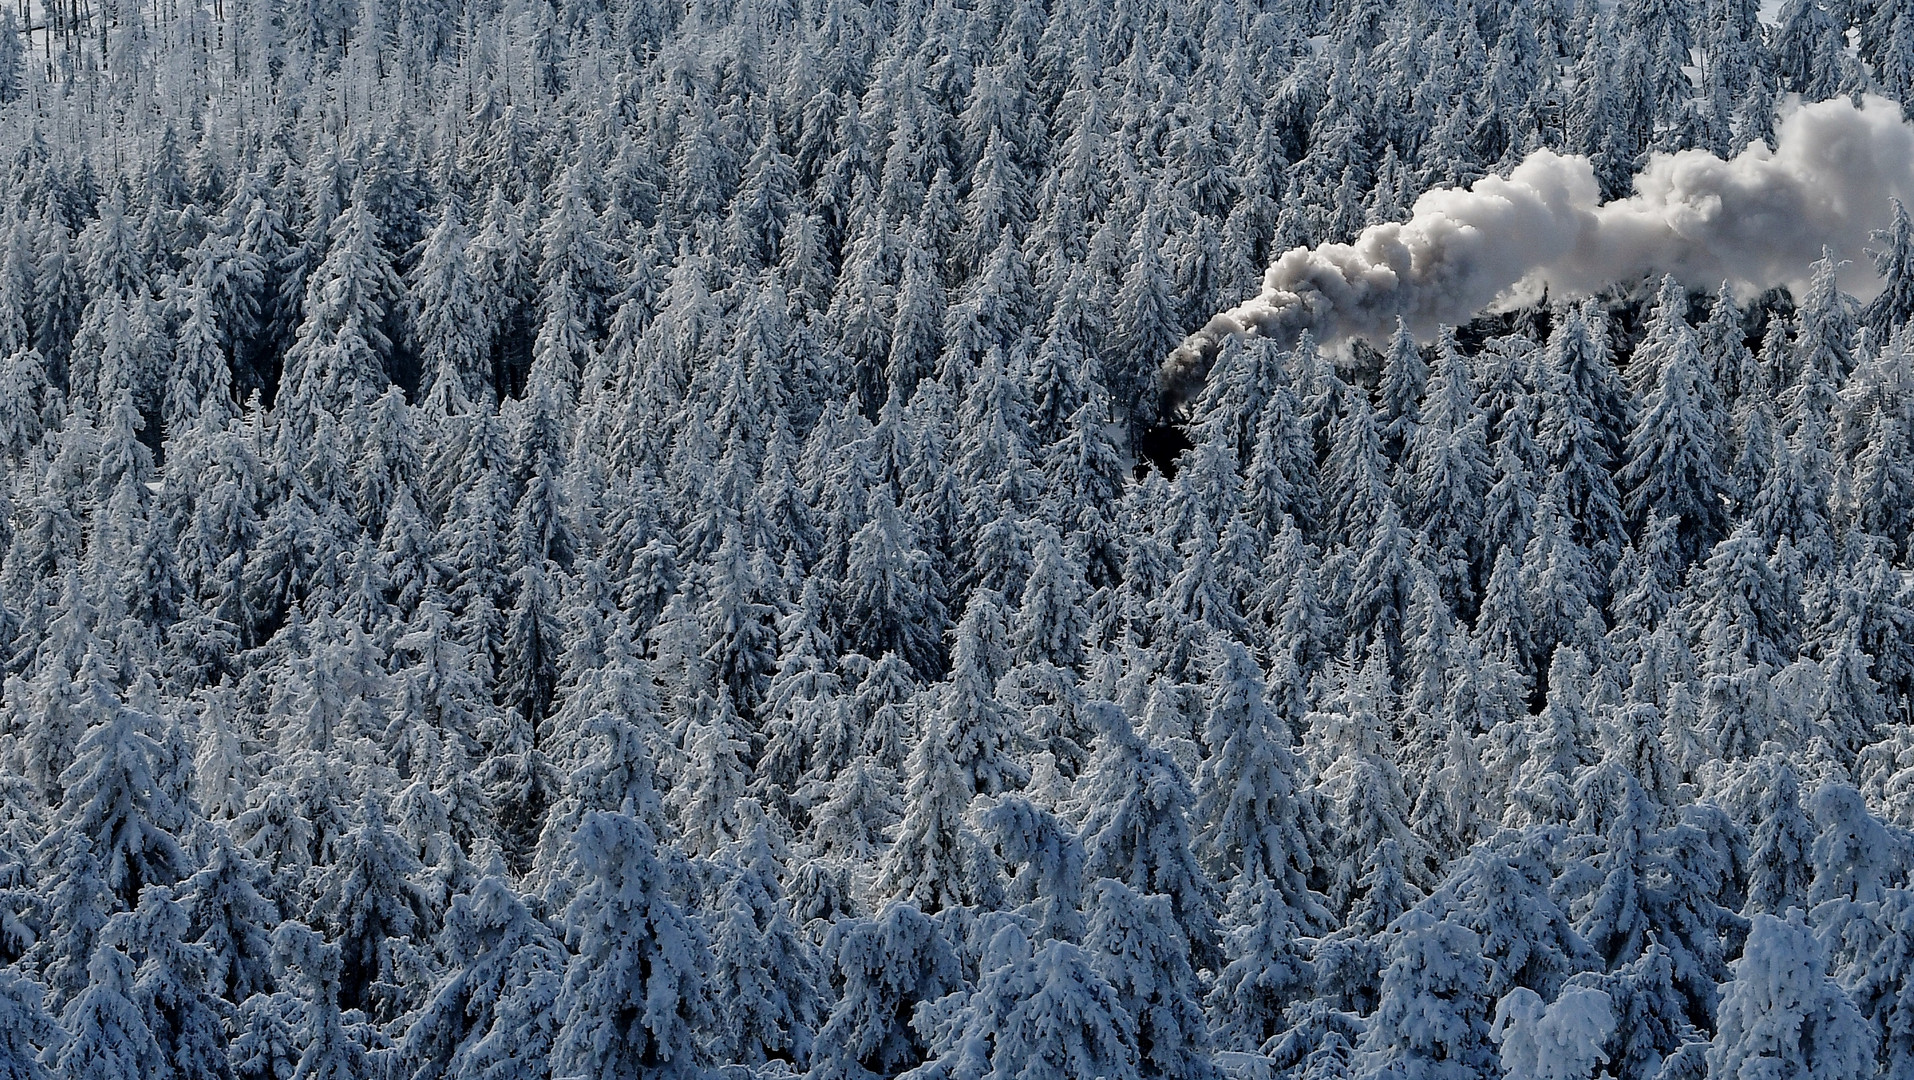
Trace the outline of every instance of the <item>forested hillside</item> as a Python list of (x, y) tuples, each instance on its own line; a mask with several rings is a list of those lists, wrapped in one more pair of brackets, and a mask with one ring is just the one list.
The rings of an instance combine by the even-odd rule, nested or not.
[(1833, 254), (1764, 294), (1657, 274), (1379, 342), (1227, 336), (1196, 384), (1165, 386), (1158, 369), (1187, 334), (1258, 290), (1272, 257), (1406, 218), (1419, 193), (1505, 173), (1539, 148), (1586, 156), (1611, 199), (1659, 152), (1761, 145), (1794, 103), (1873, 94), (1914, 103), (1914, 0), (988, 0), (35, 1), (0, 13), (0, 1068), (4, 1080), (537, 1080), (804, 1076), (818, 1080), (1851, 1079), (1914, 1074), (1914, 224), (1884, 205), (1872, 262)]

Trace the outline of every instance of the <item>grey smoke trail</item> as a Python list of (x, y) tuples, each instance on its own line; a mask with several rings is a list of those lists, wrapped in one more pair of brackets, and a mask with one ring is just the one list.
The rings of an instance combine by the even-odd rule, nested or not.
[[(1635, 181), (1635, 194), (1602, 205), (1589, 159), (1541, 150), (1530, 155), (1506, 177), (1488, 176), (1466, 189), (1436, 189), (1419, 197), (1407, 222), (1371, 226), (1350, 243), (1290, 250), (1268, 268), (1260, 295), (1215, 317), (1169, 356), (1161, 373), (1164, 387), (1173, 394), (1202, 379), (1224, 336), (1235, 333), (1292, 340), (1307, 328), (1324, 342), (1360, 337), (1380, 342), (1402, 316), (1420, 337), (1489, 309), (1535, 299), (1545, 288), (1556, 297), (1587, 294), (1608, 284), (1666, 272), (1702, 288), (1726, 281), (1754, 290), (1799, 282), (1825, 245), (1864, 275), (1871, 269), (1862, 254), (1871, 232), (1891, 219), (1890, 196), (1914, 203), (1914, 126), (1902, 120), (1898, 103), (1870, 95), (1857, 108), (1847, 97), (1796, 108), (1779, 121), (1775, 151), (1759, 143), (1729, 160), (1699, 150), (1654, 155)], [(1871, 279), (1846, 283), (1864, 296), (1879, 288)]]

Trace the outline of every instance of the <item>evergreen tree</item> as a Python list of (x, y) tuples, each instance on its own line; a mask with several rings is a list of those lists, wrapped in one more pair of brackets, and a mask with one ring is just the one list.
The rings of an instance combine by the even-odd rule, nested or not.
[(670, 798), (683, 826), (683, 846), (690, 855), (706, 856), (713, 854), (723, 845), (741, 838), (748, 823), (742, 803), (748, 778), (745, 761), (750, 746), (740, 737), (744, 730), (726, 689), (721, 687), (714, 694), (700, 686), (686, 708), (683, 768)]
[(1375, 1016), (1361, 1043), (1357, 1074), (1366, 1077), (1413, 1076), (1462, 1078), (1483, 1075), (1495, 1055), (1488, 1045), (1489, 1027), (1484, 994), (1486, 975), (1476, 936), (1467, 929), (1416, 910), (1397, 923), (1382, 975), (1381, 994)]
[(572, 850), (587, 881), (564, 913), (568, 939), (575, 950), (553, 1009), (561, 1024), (553, 1052), (553, 1074), (566, 1077), (623, 1075), (696, 1076), (704, 1069), (704, 1051), (695, 1033), (710, 1020), (708, 943), (703, 929), (671, 899), (667, 867), (656, 855), (656, 842), (645, 825), (624, 813), (596, 812), (583, 819)]
[(1847, 995), (1826, 976), (1823, 954), (1811, 931), (1795, 916), (1789, 922), (1765, 913), (1754, 917), (1742, 958), (1734, 963), (1734, 979), (1724, 987), (1717, 1032), (1706, 1057), (1709, 1077), (1748, 1075), (1753, 1068), (1821, 1077), (1864, 1077), (1871, 1071), (1875, 1039), (1867, 1024)]
[(1703, 607), (1687, 620), (1697, 631), (1701, 665), (1703, 723), (1715, 740), (1717, 752), (1727, 756), (1750, 756), (1772, 732), (1776, 719), (1772, 680), (1785, 662), (1785, 650), (1791, 645), (1785, 613), (1775, 607), (1780, 595), (1779, 583), (1767, 561), (1766, 545), (1744, 525), (1717, 546), (1697, 572), (1693, 588)]
[(1589, 972), (1574, 976), (1570, 987), (1586, 986), (1608, 995), (1613, 1023), (1607, 1053), (1611, 1071), (1626, 1075), (1642, 1072), (1651, 1074), (1685, 1047), (1705, 1049), (1706, 1044), (1692, 1039), (1673, 980), (1673, 966), (1666, 949), (1652, 944), (1639, 959), (1608, 975)]
[(874, 1077), (898, 1075), (924, 1062), (930, 1050), (908, 1019), (917, 1007), (964, 989), (964, 970), (943, 934), (929, 918), (908, 903), (892, 903), (873, 919), (847, 919), (830, 929), (824, 949), (832, 957), (842, 991), (817, 1037), (811, 1076), (826, 1080), (870, 1080)]
[(60, 1019), (70, 1036), (59, 1052), (58, 1067), (62, 1075), (73, 1080), (121, 1080), (171, 1066), (146, 1023), (146, 1017), (134, 999), (134, 962), (117, 944), (103, 944), (88, 963), (88, 986), (67, 1008)]
[(1914, 1053), (1914, 1029), (1908, 1026), (1909, 1004), (1903, 991), (1908, 969), (1911, 894), (1905, 890), (1892, 890), (1879, 909), (1879, 925), (1883, 932), (1880, 942), (1845, 982), (1845, 986), (1860, 1012), (1870, 1020), (1882, 1037), (1879, 1046), (1878, 1067), (1888, 1073), (1906, 1067)]
[(1105, 878), (1092, 887), (1092, 908), (1084, 945), (1092, 967), (1112, 988), (1117, 1005), (1136, 1023), (1139, 1076), (1209, 1078), (1217, 1073), (1208, 1051), (1207, 1028), (1195, 995), (1197, 982), (1190, 966), (1191, 943), (1183, 939), (1171, 897), (1159, 894), (1139, 894), (1120, 881)]
[(47, 1051), (56, 1051), (66, 1034), (43, 1008), (41, 988), (29, 979), (11, 971), (0, 975), (0, 1022), (0, 1041), (0, 1075), (10, 1080), (47, 1080), (51, 1075), (44, 1063)]
[(851, 649), (868, 656), (894, 652), (922, 676), (934, 675), (940, 667), (938, 644), (945, 617), (938, 594), (941, 585), (934, 565), (917, 545), (915, 531), (886, 491), (873, 498), (871, 516), (851, 540), (844, 592)]
[(242, 1003), (255, 994), (271, 992), (273, 958), (270, 933), (279, 920), (279, 910), (260, 892), (260, 867), (233, 845), (229, 831), (217, 825), (212, 827), (212, 846), (199, 870), (180, 884), (177, 891), (188, 918), (192, 940), (206, 949), (208, 985), (229, 1003)]
[(905, 813), (877, 870), (876, 891), (930, 913), (975, 901), (977, 892), (979, 845), (964, 818), (976, 790), (974, 778), (959, 765), (949, 721), (935, 722), (924, 734), (911, 756), (905, 794)]
[(19, 38), (20, 26), (10, 11), (0, 23), (0, 39), (6, 42), (0, 46), (0, 105), (16, 100), (24, 92), (26, 66), (23, 58), (27, 50), (23, 49)]
[(723, 1061), (756, 1063), (774, 1059), (807, 1065), (815, 1032), (820, 1022), (819, 967), (808, 940), (802, 937), (789, 916), (779, 878), (780, 869), (767, 826), (760, 821), (750, 836), (730, 854), (736, 863), (719, 899), (722, 913), (712, 931), (714, 999), (721, 1021), (710, 1051)]
[(1715, 542), (1725, 530), (1720, 496), (1723, 486), (1715, 448), (1716, 431), (1711, 427), (1700, 389), (1703, 362), (1693, 331), (1676, 319), (1653, 390), (1646, 395), (1639, 420), (1628, 437), (1626, 460), (1617, 479), (1626, 492), (1622, 507), (1639, 530), (1650, 513), (1678, 517), (1681, 552), (1690, 561)]
[(1081, 793), (1089, 810), (1082, 827), (1086, 874), (1093, 879), (1111, 877), (1139, 895), (1165, 895), (1169, 910), (1190, 953), (1187, 962), (1196, 969), (1211, 967), (1217, 956), (1219, 934), (1212, 883), (1193, 855), (1189, 814), (1193, 799), (1189, 782), (1171, 755), (1141, 740), (1123, 710), (1108, 702), (1089, 704), (1090, 722), (1101, 738)]
[(423, 890), (413, 881), (420, 869), (417, 860), (387, 824), (384, 810), (374, 798), (366, 799), (355, 827), (344, 836), (335, 861), (318, 875), (311, 915), (325, 927), (339, 954), (337, 989), (342, 1006), (388, 1017), (397, 1011), (394, 999), (401, 985), (392, 946), (414, 937), (423, 942), (433, 933), (436, 914)]
[[(1269, 708), (1262, 679), (1247, 651), (1233, 642), (1221, 646), (1203, 738), (1210, 751), (1199, 772), (1193, 815), (1197, 823), (1196, 847), (1213, 881), (1235, 881), (1234, 889), (1253, 889), (1258, 882), (1271, 881), (1281, 902), (1294, 909), (1291, 917), (1303, 928), (1326, 924), (1329, 915), (1306, 883), (1314, 868), (1306, 833), (1303, 804), (1295, 787), (1298, 764), (1286, 745), (1289, 734)], [(1275, 912), (1264, 910), (1262, 919), (1276, 919)]]
[(447, 965), (420, 1009), (410, 1019), (398, 1048), (414, 1080), (453, 1075), (502, 1076), (514, 1069), (530, 1068), (536, 1076), (545, 1074), (559, 1019), (554, 1010), (568, 957), (562, 942), (526, 905), (498, 873), (488, 872), (469, 891), (453, 899), (436, 945)]
[(1616, 1019), (1610, 997), (1602, 990), (1590, 988), (1567, 988), (1554, 1004), (1546, 1004), (1533, 992), (1520, 987), (1499, 1001), (1490, 1035), (1499, 1043), (1499, 1058), (1506, 1075), (1542, 1078), (1586, 1078), (1608, 1060), (1604, 1047), (1615, 1029)]
[(1223, 943), (1225, 962), (1206, 1001), (1216, 1042), (1221, 1049), (1258, 1050), (1280, 1033), (1284, 1015), (1293, 1003), (1307, 999), (1316, 973), (1298, 941), (1300, 928), (1290, 907), (1274, 882), (1265, 880), (1250, 886), (1231, 889), (1235, 921)]
[(1421, 422), (1420, 403), (1427, 389), (1430, 371), (1404, 321), (1399, 318), (1386, 355), (1381, 389), (1385, 455), (1392, 460), (1399, 460), (1405, 447), (1412, 442)]
[(362, 202), (366, 193), (355, 187), (354, 200), (329, 226), (327, 254), (307, 280), (303, 320), (285, 359), (285, 370), (275, 411), (285, 418), (287, 446), (302, 448), (309, 442), (321, 412), (340, 417), (356, 406), (368, 406), (389, 384), (386, 365), (390, 341), (384, 330), (386, 316), (403, 292), (380, 241), (378, 225)]
[(1840, 916), (1838, 909), (1831, 914), (1823, 906), (1866, 905), (1879, 903), (1889, 885), (1893, 855), (1892, 841), (1881, 823), (1875, 818), (1852, 787), (1837, 782), (1822, 785), (1811, 801), (1818, 833), (1812, 850), (1814, 875), (1807, 897), (1819, 920)]
[(1475, 413), (1467, 361), (1451, 334), (1445, 333), (1438, 338), (1436, 363), (1422, 407), (1422, 422), (1405, 449), (1411, 473), (1408, 524), (1423, 531), (1428, 550), (1423, 557), (1443, 587), (1443, 595), (1458, 607), (1466, 608), (1476, 595), (1472, 545), (1481, 527), (1480, 507), (1491, 480), (1484, 422)]
[(295, 1065), (290, 1075), (296, 1080), (343, 1080), (363, 1074), (368, 1065), (366, 1046), (347, 1029), (339, 1006), (340, 950), (296, 919), (283, 923), (273, 934), (276, 970), (284, 983), (295, 986), (303, 1008), (301, 1018), (291, 1033), (298, 1050)]
[(1610, 472), (1620, 412), (1619, 387), (1601, 330), (1590, 327), (1581, 310), (1572, 308), (1557, 326), (1539, 360), (1538, 388), (1544, 400), (1537, 436), (1551, 469), (1546, 491), (1554, 493), (1575, 539), (1594, 556), (1596, 574), (1605, 573), (1617, 557), (1624, 539), (1622, 509)]
[(1376, 648), (1359, 668), (1352, 650), (1335, 667), (1333, 696), (1306, 718), (1305, 746), (1318, 777), (1315, 795), (1322, 808), (1330, 896), (1334, 910), (1345, 911), (1358, 896), (1364, 854), (1393, 839), (1410, 862), (1412, 882), (1432, 885), (1423, 846), (1405, 821), (1411, 807), (1400, 772), (1385, 745), (1394, 707), (1384, 651)]
[(1877, 340), (1887, 340), (1914, 312), (1914, 225), (1901, 202), (1894, 200), (1894, 219), (1888, 229), (1874, 232), (1871, 237), (1880, 247), (1872, 253), (1876, 271), (1884, 279), (1885, 287), (1860, 312), (1859, 321), (1876, 335)]
[(905, 1075), (913, 1078), (982, 1075), (1044, 1077), (1097, 1076), (1115, 1079), (1138, 1076), (1135, 1023), (1084, 951), (1072, 943), (1052, 940), (1035, 949), (1015, 926), (999, 930), (988, 946), (979, 983), (949, 1027), (948, 1043), (933, 1060)]
[(472, 258), (462, 202), (454, 195), (443, 202), (439, 222), (428, 236), (411, 273), (412, 331), (427, 399), (441, 401), (447, 414), (465, 411), (454, 406), (470, 399), (490, 384), (489, 362), (492, 327), (480, 312), (481, 280)]
[(1855, 302), (1839, 290), (1836, 264), (1830, 251), (1824, 248), (1823, 257), (1810, 267), (1810, 283), (1796, 314), (1798, 331), (1795, 343), (1793, 369), (1796, 374), (1796, 384), (1783, 398), (1794, 398), (1791, 404), (1795, 409), (1823, 404), (1809, 394), (1804, 402), (1802, 392), (1811, 377), (1836, 388), (1844, 384), (1856, 364), (1852, 349), (1857, 323)]
[(208, 989), (207, 968), (212, 952), (202, 944), (183, 940), (190, 931), (189, 917), (165, 886), (150, 886), (142, 893), (136, 908), (111, 919), (104, 933), (107, 938), (120, 940), (139, 957), (132, 987), (133, 997), (145, 1014), (146, 1025), (158, 1047), (160, 1060), (171, 1066), (174, 1075), (216, 1080), (230, 1076), (227, 1042), (220, 1009)]
[(946, 733), (957, 767), (977, 794), (996, 795), (1027, 782), (1028, 774), (1016, 761), (1021, 723), (992, 690), (1005, 673), (1009, 643), (1002, 596), (986, 589), (973, 594), (967, 613), (955, 629), (949, 677), (935, 689), (933, 724)]
[(1784, 762), (1773, 765), (1758, 809), (1750, 856), (1751, 861), (1748, 894), (1748, 912), (1783, 916), (1791, 908), (1805, 906), (1812, 870), (1810, 853), (1814, 840), (1810, 825), (1798, 802), (1798, 783), (1792, 770)]
[(45, 842), (49, 851), (60, 851), (68, 834), (91, 838), (103, 881), (123, 906), (132, 906), (145, 886), (177, 882), (191, 866), (174, 833), (186, 823), (158, 777), (162, 745), (154, 738), (155, 719), (115, 700), (111, 688), (96, 674), (88, 690), (87, 708), (98, 717), (75, 749), (75, 761), (60, 777), (65, 793), (62, 823)]

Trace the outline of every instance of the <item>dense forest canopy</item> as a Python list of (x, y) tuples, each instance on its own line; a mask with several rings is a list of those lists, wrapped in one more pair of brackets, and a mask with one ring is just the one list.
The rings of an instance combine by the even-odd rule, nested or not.
[(1405, 218), (1420, 192), (1506, 174), (1536, 149), (1586, 156), (1607, 199), (1664, 150), (1732, 154), (1772, 139), (1792, 104), (1868, 94), (1914, 103), (1914, 0), (1081, 0), (33, 1), (0, 10), (0, 1069), (15, 1080), (470, 1080), (725, 1076), (927, 1080), (1907, 1077), (1914, 1049), (1914, 224), (1890, 206), (1864, 266), (1828, 254), (1761, 295), (1656, 274), (1374, 343), (1223, 337), (1193, 393), (1165, 400), (1158, 368), (1186, 334), (1257, 291), (1273, 257)]

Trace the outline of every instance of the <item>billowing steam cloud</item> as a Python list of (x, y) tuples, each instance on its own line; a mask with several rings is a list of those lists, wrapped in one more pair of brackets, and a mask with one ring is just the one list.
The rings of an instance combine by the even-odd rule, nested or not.
[(1173, 393), (1202, 378), (1225, 335), (1238, 333), (1292, 340), (1307, 328), (1324, 342), (1360, 337), (1379, 341), (1392, 332), (1400, 315), (1420, 337), (1489, 309), (1535, 299), (1545, 288), (1556, 297), (1585, 294), (1611, 283), (1665, 272), (1704, 288), (1726, 281), (1757, 290), (1798, 281), (1825, 246), (1868, 271), (1862, 252), (1871, 231), (1891, 221), (1891, 196), (1914, 203), (1914, 131), (1893, 101), (1869, 96), (1858, 108), (1845, 98), (1796, 108), (1778, 123), (1776, 150), (1758, 143), (1729, 161), (1699, 150), (1654, 156), (1635, 180), (1635, 194), (1602, 205), (1589, 160), (1542, 150), (1529, 155), (1507, 178), (1488, 176), (1467, 189), (1432, 189), (1416, 201), (1410, 221), (1366, 227), (1353, 243), (1290, 250), (1267, 270), (1261, 295), (1215, 317), (1171, 354), (1163, 369), (1164, 386)]

